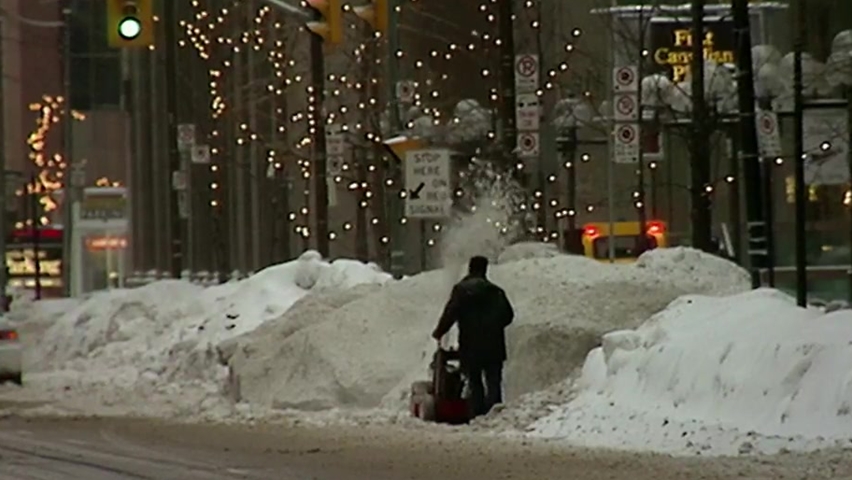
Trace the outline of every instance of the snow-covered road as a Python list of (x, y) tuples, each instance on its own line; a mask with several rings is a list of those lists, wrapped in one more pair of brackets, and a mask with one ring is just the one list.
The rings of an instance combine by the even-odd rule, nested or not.
[(767, 457), (711, 458), (668, 457), (624, 452), (590, 451), (556, 445), (548, 442), (485, 438), (459, 430), (438, 429), (413, 432), (409, 429), (333, 427), (193, 425), (125, 419), (9, 419), (0, 420), (0, 479), (85, 480), (150, 479), (209, 480), (239, 479), (314, 480), (466, 480), (473, 478), (528, 480), (567, 478), (578, 480), (623, 479), (639, 480), (700, 479), (708, 480), (738, 478), (783, 480), (807, 478), (811, 480), (847, 478), (852, 469), (852, 458), (842, 452)]

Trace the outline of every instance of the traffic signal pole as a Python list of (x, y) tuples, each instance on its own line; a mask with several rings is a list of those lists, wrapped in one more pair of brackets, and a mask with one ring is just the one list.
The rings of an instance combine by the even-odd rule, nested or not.
[[(0, 302), (2, 302), (2, 312), (7, 312), (9, 308), (6, 295), (7, 285), (8, 281), (6, 255), (7, 216), (6, 195), (6, 152), (5, 115), (0, 113), (0, 253), (3, 259), (3, 264), (0, 270)], [(2, 94), (5, 85), (4, 76), (5, 72), (4, 65), (4, 60), (2, 48), (0, 48), (0, 112), (5, 112), (5, 108), (6, 102)], [(0, 23), (0, 38), (5, 38), (5, 26)], [(63, 262), (63, 281), (67, 276), (67, 262)], [(67, 290), (67, 279), (63, 282)], [(64, 235), (62, 239), (66, 239), (67, 235)], [(65, 193), (67, 199), (67, 186)], [(62, 249), (67, 252), (67, 247)], [(67, 205), (67, 200), (63, 201)]]
[(692, 16), (692, 51), (691, 72), (693, 132), (691, 143), (691, 180), (690, 184), (691, 198), (692, 247), (707, 252), (714, 250), (711, 244), (712, 234), (711, 193), (708, 189), (711, 183), (710, 138), (711, 130), (706, 93), (704, 50), (705, 26), (705, 0), (693, 0), (691, 8)]
[(325, 76), (323, 46), (323, 38), (313, 33), (311, 37), (311, 79), (314, 114), (313, 158), (315, 169), (313, 178), (314, 184), (315, 204), (316, 244), (318, 252), (324, 257), (328, 257), (330, 253), (328, 222), (328, 211), (329, 207), (327, 173), (327, 157), (325, 119), (323, 109), (325, 94)]
[[(387, 195), (390, 205), (389, 219), (391, 248), (390, 255), (390, 273), (396, 278), (401, 278), (405, 269), (405, 239), (401, 220), (405, 213), (403, 193), (404, 189), (403, 166), (391, 157), (391, 178), (394, 182), (389, 195)], [(400, 134), (403, 129), (402, 120), (400, 114), (396, 87), (399, 81), (399, 61), (395, 54), (400, 49), (399, 28), (399, 14), (398, 10), (399, 0), (388, 0), (387, 59), (387, 91), (389, 114), (391, 129), (394, 135)]]
[(165, 8), (163, 17), (165, 30), (165, 71), (168, 163), (171, 180), (169, 200), (170, 240), (170, 270), (172, 278), (180, 279), (184, 264), (184, 239), (185, 221), (181, 218), (180, 203), (180, 192), (178, 182), (182, 173), (181, 155), (178, 147), (177, 128), (177, 86), (175, 82), (177, 71), (177, 31), (179, 27), (177, 16), (178, 1), (164, 2)]
[[(746, 200), (746, 213), (748, 228), (748, 255), (753, 287), (760, 287), (760, 269), (772, 265), (773, 258), (769, 257), (770, 249), (769, 240), (771, 233), (767, 228), (771, 207), (768, 201), (764, 207), (764, 199), (772, 199), (771, 192), (762, 192), (763, 186), (755, 117), (755, 96), (753, 80), (752, 51), (748, 0), (732, 0), (732, 14), (736, 35), (737, 49), (739, 120), (740, 136), (738, 157), (742, 163)], [(771, 174), (771, 166), (767, 163), (764, 175)]]
[(804, 128), (804, 106), (803, 55), (806, 38), (806, 9), (804, 0), (797, 0), (794, 18), (795, 24), (793, 87), (794, 107), (794, 157), (795, 173), (794, 177), (795, 185), (795, 251), (796, 293), (797, 305), (804, 308), (807, 304), (807, 289), (806, 198)]

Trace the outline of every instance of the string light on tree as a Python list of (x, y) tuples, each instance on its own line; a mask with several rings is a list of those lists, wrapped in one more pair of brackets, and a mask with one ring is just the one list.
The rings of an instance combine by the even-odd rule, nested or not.
[[(38, 196), (38, 203), (41, 209), (38, 220), (40, 224), (47, 225), (50, 221), (48, 214), (55, 211), (58, 207), (56, 193), (63, 188), (65, 172), (68, 167), (61, 153), (48, 153), (49, 135), (52, 128), (64, 120), (64, 98), (44, 95), (40, 102), (36, 102), (29, 105), (29, 111), (36, 113), (35, 128), (27, 137), (27, 144), (29, 149), (28, 158), (32, 162), (35, 172), (34, 179), (27, 184), (24, 191), (15, 192), (19, 196), (26, 194)], [(85, 116), (75, 111), (71, 111), (72, 121), (84, 121)]]

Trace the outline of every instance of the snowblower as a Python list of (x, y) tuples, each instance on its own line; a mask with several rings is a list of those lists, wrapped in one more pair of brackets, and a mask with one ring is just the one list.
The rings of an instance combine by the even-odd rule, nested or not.
[(457, 349), (445, 349), (439, 344), (430, 365), (431, 381), (421, 381), (415, 382), (411, 385), (410, 400), (410, 411), (413, 416), (425, 421), (456, 425), (468, 423), (470, 419), (470, 414), (467, 400), (463, 397), (464, 387), (464, 382), (461, 370), (459, 353)]

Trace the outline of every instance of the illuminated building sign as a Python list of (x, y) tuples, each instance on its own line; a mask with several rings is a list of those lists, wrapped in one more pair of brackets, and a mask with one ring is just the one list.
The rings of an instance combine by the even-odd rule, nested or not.
[[(11, 249), (6, 252), (6, 260), (10, 278), (21, 277), (30, 277), (35, 276), (37, 269), (36, 255), (34, 249), (30, 248), (28, 249)], [(38, 269), (40, 276), (47, 277), (62, 277), (62, 253), (61, 249), (51, 248), (47, 249), (41, 248), (38, 251)]]
[(43, 228), (36, 232), (30, 228), (12, 230), (6, 252), (6, 265), (9, 276), (9, 285), (27, 288), (33, 288), (36, 283), (36, 276), (42, 288), (61, 288), (63, 284), (62, 280), (63, 272), (63, 233), (61, 229)]
[(94, 194), (86, 195), (81, 204), (81, 211), (80, 218), (83, 220), (100, 220), (104, 221), (113, 220), (118, 220), (126, 218), (127, 212), (127, 200), (124, 194), (119, 193), (111, 194), (98, 193)]
[[(650, 55), (654, 73), (663, 73), (675, 82), (685, 81), (689, 76), (691, 68), (693, 39), (689, 19), (677, 18), (654, 18), (650, 26)], [(703, 49), (705, 61), (720, 65), (735, 62), (735, 38), (733, 24), (730, 20), (708, 18), (705, 23), (705, 34), (703, 39)]]
[(105, 236), (100, 236), (98, 237), (90, 237), (86, 238), (86, 244), (89, 250), (95, 251), (104, 250), (120, 250), (127, 247), (127, 239), (122, 236), (109, 237)]

